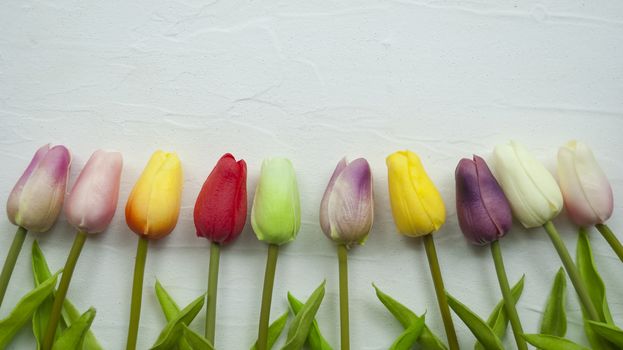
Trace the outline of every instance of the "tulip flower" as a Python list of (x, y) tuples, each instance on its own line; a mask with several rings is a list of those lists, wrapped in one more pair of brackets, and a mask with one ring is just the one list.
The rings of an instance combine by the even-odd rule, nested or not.
[(590, 148), (583, 142), (571, 141), (559, 149), (558, 156), (558, 171), (559, 183), (567, 212), (571, 220), (580, 227), (595, 225), (623, 262), (623, 246), (605, 223), (613, 213), (613, 192), (607, 177), (597, 162)]
[(587, 288), (581, 279), (577, 268), (551, 220), (561, 211), (563, 204), (563, 197), (557, 184), (550, 172), (519, 143), (513, 141), (509, 143), (495, 147), (493, 155), (495, 175), (510, 203), (513, 214), (527, 229), (543, 225), (559, 255), (580, 299), (590, 318), (594, 320), (599, 320), (597, 311), (591, 299)]
[(30, 163), (23, 174), (17, 182), (9, 196), (7, 203), (7, 212), (10, 222), (18, 226), (15, 236), (6, 258), (0, 277), (0, 305), (1, 305), (12, 273), (17, 259), (28, 231), (39, 232), (45, 232), (49, 230), (56, 220), (63, 204), (71, 159), (71, 155), (66, 147), (60, 145), (52, 147), (45, 145), (38, 149)]
[(320, 225), (326, 236), (338, 243), (339, 282), (340, 286), (340, 303), (341, 337), (342, 349), (349, 349), (348, 278), (347, 257), (347, 249), (354, 243), (363, 244), (372, 226), (373, 220), (373, 197), (372, 176), (369, 164), (366, 159), (360, 158), (348, 163), (344, 157), (336, 167), (325, 191), (320, 208)]
[(426, 251), (437, 298), (449, 345), (451, 350), (458, 349), (458, 342), (453, 322), (451, 317), (432, 234), (442, 226), (445, 220), (445, 206), (441, 197), (435, 186), (428, 176), (419, 158), (415, 153), (406, 150), (396, 152), (387, 157), (386, 162), (388, 169), (388, 179), (390, 200), (394, 221), (399, 232), (405, 235), (414, 237), (423, 236)]
[(460, 228), (467, 240), (476, 245), (490, 244), (495, 267), (504, 301), (505, 308), (511, 324), (518, 349), (527, 350), (527, 345), (522, 336), (523, 331), (515, 305), (515, 301), (513, 297), (504, 266), (500, 245), (498, 240), (508, 232), (512, 225), (512, 215), (510, 205), (502, 189), (494, 177), (486, 163), (482, 158), (474, 155), (473, 160), (467, 159), (460, 159), (455, 172), (456, 188), (456, 208)]
[(222, 156), (204, 183), (197, 198), (194, 209), (194, 220), (197, 236), (209, 239), (211, 244), (207, 300), (206, 329), (205, 334), (210, 343), (214, 345), (215, 330), (217, 289), (220, 249), (220, 245), (230, 243), (239, 236), (245, 224), (247, 212), (247, 201), (246, 178), (247, 172), (245, 160), (236, 161), (234, 157), (229, 153)]
[(113, 152), (98, 150), (90, 157), (79, 176), (70, 193), (65, 208), (65, 212), (68, 222), (74, 226), (78, 231), (65, 265), (59, 287), (55, 297), (43, 342), (42, 349), (47, 350), (52, 348), (53, 343), (65, 298), (68, 290), (72, 275), (88, 234), (102, 232), (108, 227), (114, 215), (117, 206), (122, 166), (122, 155), (118, 152)]
[(252, 227), (258, 239), (269, 244), (267, 260), (265, 273), (257, 343), (258, 350), (268, 350), (268, 327), (274, 280), (279, 246), (294, 239), (300, 229), (300, 202), (297, 182), (294, 170), (290, 160), (283, 158), (271, 158), (263, 160), (260, 177), (254, 197), (251, 216)]
[(148, 239), (159, 239), (169, 234), (176, 226), (179, 214), (183, 181), (182, 167), (179, 159), (175, 153), (168, 153), (161, 151), (155, 151), (131, 192), (126, 205), (125, 211), (126, 221), (131, 230), (135, 232), (139, 237), (135, 264), (130, 317), (127, 345), (127, 350), (135, 350), (136, 346), (140, 316), (144, 270), (148, 247)]

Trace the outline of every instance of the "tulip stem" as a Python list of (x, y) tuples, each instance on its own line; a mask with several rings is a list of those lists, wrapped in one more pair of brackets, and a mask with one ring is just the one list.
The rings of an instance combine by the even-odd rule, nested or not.
[(136, 255), (132, 292), (130, 319), (126, 350), (135, 350), (137, 342), (138, 329), (140, 317), (143, 284), (145, 265), (148, 248), (148, 239), (142, 236), (139, 236)]
[(82, 249), (87, 238), (87, 233), (79, 231), (76, 235), (71, 249), (67, 258), (57, 292), (56, 292), (46, 331), (43, 339), (42, 346), (42, 350), (50, 350), (52, 347), (54, 342), (54, 338), (61, 315), (63, 305), (69, 286), (74, 270)]
[(622, 262), (623, 262), (623, 246), (616, 236), (607, 225), (603, 224), (596, 224), (595, 226), (602, 235), (606, 240)]
[(516, 301), (512, 294), (505, 269), (499, 241), (497, 239), (491, 243), (491, 251), (501, 291), (503, 296), (505, 308), (512, 328), (515, 340), (519, 350), (527, 350), (528, 348), (525, 339), (522, 337), (524, 332), (515, 306)]
[(459, 350), (458, 340), (456, 334), (449, 307), (441, 273), (435, 246), (432, 234), (428, 234), (423, 236), (424, 243), (426, 252), (438, 302), (450, 350)]
[(600, 321), (600, 319), (596, 309), (591, 299), (586, 286), (581, 279), (579, 272), (560, 236), (552, 222), (548, 221), (543, 225), (550, 238), (561, 259), (567, 273), (577, 293), (581, 303), (586, 311), (589, 319), (596, 321)]
[(279, 249), (279, 246), (274, 244), (269, 244), (264, 280), (259, 326), (257, 349), (260, 350), (268, 350), (268, 330), (273, 289), (277, 261)]
[(348, 285), (348, 270), (347, 257), (348, 253), (346, 245), (340, 244), (338, 247), (339, 279), (340, 320), (341, 342), (341, 350), (350, 350), (349, 335), (349, 308)]
[(207, 299), (205, 334), (206, 338), (214, 345), (215, 332), (216, 314), (217, 287), (218, 283), (219, 262), (220, 256), (220, 244), (211, 241), (209, 272), (208, 282)]
[(8, 285), (10, 279), (16, 263), (18, 257), (21, 250), (27, 234), (27, 230), (23, 227), (19, 226), (17, 230), (10, 248), (5, 261), (2, 271), (0, 275), (0, 305), (1, 305), (5, 295)]

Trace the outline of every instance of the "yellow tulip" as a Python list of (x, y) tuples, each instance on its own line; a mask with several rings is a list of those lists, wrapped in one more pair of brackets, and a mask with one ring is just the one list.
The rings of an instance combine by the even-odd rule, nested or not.
[(388, 169), (388, 178), (390, 199), (393, 216), (398, 231), (404, 235), (416, 237), (429, 234), (438, 230), (445, 223), (445, 207), (442, 199), (437, 189), (426, 173), (419, 158), (415, 153), (406, 150), (396, 152), (387, 157), (386, 162)]
[(127, 224), (134, 232), (141, 236), (152, 239), (162, 238), (171, 232), (176, 225), (178, 219), (180, 207), (183, 179), (181, 164), (179, 159), (175, 153), (169, 153), (157, 150), (152, 156), (128, 198), (125, 211)]

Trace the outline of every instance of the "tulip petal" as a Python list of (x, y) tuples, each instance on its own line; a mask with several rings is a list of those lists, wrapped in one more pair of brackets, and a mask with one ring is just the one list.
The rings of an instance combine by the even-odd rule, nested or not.
[(333, 173), (325, 191), (322, 199), (320, 208), (319, 217), (321, 228), (325, 234), (329, 237), (331, 236), (331, 227), (329, 217), (329, 199), (333, 190), (334, 185), (337, 179), (347, 165), (348, 163), (344, 157), (338, 163)]
[(370, 168), (368, 163), (364, 158), (359, 158), (348, 164), (338, 177), (333, 187), (328, 204), (328, 209), (330, 225), (331, 229), (329, 237), (336, 241), (347, 244), (358, 242), (362, 243), (366, 238), (371, 228), (373, 220), (373, 200), (372, 177)]
[(585, 143), (577, 142), (575, 145), (575, 169), (583, 191), (590, 206), (597, 217), (596, 223), (603, 223), (611, 216), (613, 209), (613, 193), (609, 182), (605, 174), (597, 162), (590, 148)]
[(478, 175), (478, 185), (483, 204), (487, 211), (490, 218), (497, 228), (498, 234), (498, 238), (501, 238), (505, 233), (509, 231), (512, 226), (512, 214), (510, 205), (502, 189), (489, 168), (484, 159), (478, 156), (474, 155), (473, 159), (475, 164)]
[(46, 144), (38, 149), (24, 172), (18, 180), (11, 192), (7, 202), (7, 212), (9, 219), (13, 224), (17, 225), (15, 219), (19, 210), (19, 200), (21, 196), (23, 189), (27, 182), (30, 177), (34, 171), (50, 149), (50, 145)]

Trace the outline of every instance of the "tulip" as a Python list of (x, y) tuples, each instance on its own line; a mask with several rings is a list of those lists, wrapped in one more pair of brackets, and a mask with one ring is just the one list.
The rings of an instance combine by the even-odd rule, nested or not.
[(258, 239), (269, 243), (265, 274), (259, 324), (257, 346), (259, 350), (268, 350), (268, 324), (270, 316), (270, 309), (279, 245), (294, 240), (300, 228), (300, 207), (298, 187), (294, 170), (290, 161), (284, 158), (268, 158), (262, 164), (260, 177), (256, 190), (253, 203), (251, 217), (252, 227)]
[(42, 346), (43, 350), (51, 349), (53, 344), (63, 305), (76, 264), (87, 237), (87, 233), (98, 233), (104, 231), (110, 223), (114, 215), (117, 206), (122, 166), (122, 157), (120, 153), (98, 150), (90, 157), (75, 183), (67, 201), (65, 212), (68, 222), (79, 229), (67, 259), (59, 285), (58, 291), (56, 292)]
[(130, 229), (139, 235), (135, 264), (130, 319), (126, 350), (134, 350), (136, 347), (141, 306), (144, 271), (148, 247), (148, 239), (159, 239), (167, 235), (175, 228), (179, 214), (181, 199), (183, 179), (181, 164), (179, 159), (175, 153), (168, 153), (161, 151), (155, 151), (131, 192), (125, 208), (126, 221)]
[(445, 207), (442, 199), (437, 189), (428, 176), (419, 158), (415, 153), (408, 151), (398, 151), (387, 157), (388, 178), (391, 207), (395, 223), (399, 232), (405, 235), (416, 237), (430, 234), (438, 230), (445, 223)]
[(567, 212), (571, 220), (580, 227), (595, 225), (623, 262), (623, 246), (605, 223), (613, 213), (613, 192), (607, 177), (597, 162), (590, 148), (583, 142), (571, 141), (559, 149), (558, 156), (558, 171), (559, 183)]
[(579, 272), (560, 236), (551, 220), (561, 211), (563, 204), (563, 197), (555, 180), (549, 171), (539, 162), (519, 143), (512, 141), (508, 144), (498, 145), (493, 152), (495, 175), (510, 203), (514, 216), (527, 228), (543, 226), (559, 255), (581, 301), (591, 320), (599, 320), (598, 314), (585, 285), (580, 278)]
[(386, 162), (388, 169), (388, 180), (390, 200), (394, 221), (399, 232), (405, 235), (414, 237), (423, 236), (425, 248), (438, 302), (450, 349), (454, 350), (459, 348), (455, 330), (446, 296), (432, 233), (438, 231), (445, 221), (445, 206), (441, 197), (435, 186), (428, 176), (418, 156), (413, 152), (406, 150), (396, 152), (387, 157)]
[(500, 245), (498, 240), (508, 232), (512, 225), (512, 215), (510, 206), (500, 186), (494, 177), (486, 163), (481, 157), (474, 155), (473, 160), (467, 159), (460, 159), (455, 172), (456, 186), (456, 206), (459, 225), (467, 240), (476, 245), (490, 244), (495, 267), (501, 291), (503, 296), (505, 309), (511, 324), (518, 349), (527, 350), (527, 345), (522, 336), (523, 332), (522, 328), (504, 266)]
[(10, 222), (18, 226), (15, 236), (6, 258), (0, 277), (0, 305), (1, 305), (11, 276), (28, 231), (39, 232), (44, 232), (49, 230), (56, 220), (63, 204), (71, 160), (71, 156), (67, 148), (60, 145), (52, 147), (46, 145), (38, 149), (30, 163), (23, 174), (17, 182), (9, 196), (7, 203), (7, 212)]
[(209, 268), (207, 303), (206, 326), (205, 336), (214, 345), (215, 329), (217, 288), (220, 251), (220, 245), (229, 243), (239, 236), (245, 224), (247, 211), (247, 201), (246, 178), (247, 172), (245, 160), (236, 161), (232, 155), (228, 153), (222, 156), (204, 183), (196, 201), (194, 209), (194, 220), (197, 236), (204, 237), (211, 241), (210, 263)]
[(349, 164), (344, 157), (336, 167), (325, 191), (320, 208), (320, 225), (326, 236), (338, 243), (339, 282), (340, 286), (340, 305), (341, 337), (342, 349), (349, 349), (348, 286), (347, 249), (354, 243), (363, 244), (372, 226), (373, 220), (373, 191), (371, 169), (366, 159), (358, 158)]

